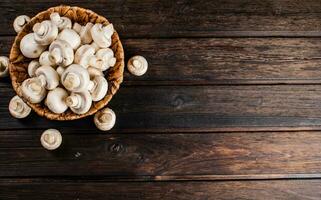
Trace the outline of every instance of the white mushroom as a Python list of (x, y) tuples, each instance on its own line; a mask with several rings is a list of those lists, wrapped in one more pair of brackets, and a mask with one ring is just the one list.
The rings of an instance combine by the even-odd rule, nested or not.
[(71, 95), (66, 98), (66, 103), (67, 105), (74, 113), (79, 114), (83, 114), (89, 111), (90, 108), (92, 104), (92, 98), (89, 92), (87, 91), (82, 91), (84, 92), (76, 93), (71, 93)]
[(30, 113), (31, 112), (31, 108), (18, 96), (16, 95), (10, 100), (9, 107), (9, 111), (12, 116), (19, 119), (27, 117)]
[(59, 76), (61, 76), (65, 70), (65, 68), (61, 66), (58, 66), (56, 70), (56, 72), (57, 72)]
[(36, 23), (33, 27), (35, 41), (39, 44), (42, 45), (48, 45), (52, 43), (57, 37), (58, 33), (58, 29), (56, 25), (49, 20), (45, 20), (40, 23)]
[(72, 64), (67, 68), (65, 70), (61, 76), (61, 82), (67, 90), (71, 91), (72, 92), (80, 92), (86, 90), (87, 90), (90, 80), (89, 75), (87, 70), (80, 65), (76, 64)]
[(58, 148), (61, 144), (62, 142), (62, 138), (61, 134), (58, 130), (54, 129), (49, 129), (45, 131), (44, 131), (41, 136), (40, 140), (43, 147), (48, 150), (54, 150)]
[(130, 58), (127, 65), (128, 70), (134, 75), (139, 76), (140, 76), (146, 73), (147, 69), (148, 69), (148, 65), (147, 61), (144, 57), (140, 56), (135, 56), (131, 58)]
[(88, 67), (87, 70), (89, 74), (90, 78), (91, 79), (92, 79), (96, 76), (104, 76), (103, 72), (100, 70), (96, 68), (92, 67)]
[(28, 22), (30, 22), (30, 17), (26, 15), (21, 15), (17, 17), (16, 17), (13, 23), (13, 26), (16, 33), (19, 33)]
[(70, 44), (70, 46), (74, 49), (72, 50), (76, 50), (79, 46), (81, 42), (80, 37), (77, 33), (77, 32), (72, 29), (63, 29), (59, 34), (57, 38), (58, 39), (63, 40)]
[(74, 63), (78, 64), (84, 67), (84, 68), (88, 68), (89, 64), (91, 58), (94, 57), (95, 52), (94, 48), (89, 45), (82, 45), (76, 52), (75, 54)]
[(28, 75), (31, 77), (35, 77), (36, 75), (35, 76), (35, 71), (41, 66), (39, 62), (37, 60), (33, 60), (29, 63), (28, 68)]
[(34, 33), (30, 33), (26, 35), (22, 38), (22, 39), (20, 43), (20, 48), (21, 52), (25, 57), (30, 58), (38, 58), (41, 54), (46, 48), (46, 46), (41, 45), (36, 42), (34, 37)]
[(49, 58), (49, 54), (50, 55), (49, 51), (44, 51), (40, 56), (39, 61), (40, 65), (46, 65), (54, 67), (55, 66), (55, 62), (54, 64)]
[(54, 63), (57, 65), (66, 66), (71, 65), (74, 59), (74, 53), (72, 48), (70, 45), (70, 44), (63, 40), (55, 40), (49, 47), (49, 53), (50, 51), (49, 59)]
[(45, 87), (42, 86), (42, 83), (40, 79), (36, 77), (32, 78), (30, 78), (23, 81), (22, 85), (20, 87), (22, 94), (30, 103), (40, 103), (45, 97), (47, 92), (45, 88)]
[(8, 76), (9, 72), (8, 74), (9, 62), (9, 58), (5, 56), (0, 56), (0, 78)]
[(58, 114), (65, 112), (68, 108), (68, 107), (65, 102), (65, 100), (68, 96), (68, 95), (67, 91), (62, 88), (58, 87), (53, 90), (48, 92), (48, 94), (45, 103), (46, 105), (49, 109), (50, 110), (55, 113)]
[(97, 128), (103, 131), (107, 131), (111, 129), (112, 129), (115, 124), (116, 120), (116, 116), (114, 112), (109, 108), (105, 108), (102, 110), (97, 112), (94, 117), (94, 122)]
[(107, 93), (108, 89), (108, 83), (106, 79), (102, 76), (95, 76), (90, 83), (88, 89), (92, 97), (92, 100), (95, 101), (99, 101), (105, 97)]
[(110, 48), (103, 48), (105, 49), (101, 49), (96, 52), (95, 57), (92, 57), (89, 64), (90, 66), (95, 67), (101, 70), (102, 71), (104, 71), (111, 67), (113, 67), (116, 63), (116, 59), (113, 52)]
[(47, 88), (45, 89), (51, 90), (55, 89), (59, 84), (59, 76), (55, 69), (50, 66), (40, 66), (35, 72), (35, 73), (37, 77), (41, 82), (41, 86)]
[(70, 19), (66, 17), (60, 17), (59, 13), (53, 12), (50, 16), (51, 21), (58, 27), (59, 31), (64, 30), (62, 29), (70, 28), (72, 27), (72, 23)]
[(91, 43), (93, 39), (92, 38), (91, 33), (90, 31), (93, 26), (94, 25), (90, 22), (85, 25), (86, 26), (81, 26), (80, 24), (76, 23), (74, 23), (73, 28), (80, 36), (82, 45), (83, 44), (89, 44)]
[(91, 35), (95, 43), (101, 48), (105, 48), (109, 47), (112, 43), (112, 41), (111, 36), (113, 35), (114, 29), (112, 24), (106, 25), (108, 26), (103, 26), (102, 24), (96, 23), (91, 29)]

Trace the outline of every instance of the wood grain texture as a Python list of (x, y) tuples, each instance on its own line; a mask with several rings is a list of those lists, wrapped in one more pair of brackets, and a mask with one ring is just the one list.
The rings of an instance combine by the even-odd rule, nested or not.
[(320, 186), (321, 180), (293, 180), (271, 181), (264, 181), (208, 182), (175, 182), (159, 183), (161, 182), (141, 183), (134, 182), (128, 183), (91, 182), (57, 182), (50, 180), (46, 182), (40, 182), (32, 180), (20, 180), (12, 181), (10, 180), (0, 181), (1, 190), (0, 191), (0, 198), (9, 200), (24, 199), (42, 200), (71, 199), (89, 199), (102, 200), (107, 198), (110, 200), (189, 200), (228, 200), (235, 199), (250, 200), (254, 199), (261, 200), (276, 200), (315, 200), (321, 198)]
[(215, 1), (199, 0), (182, 0), (178, 1), (156, 0), (134, 0), (130, 1), (118, 0), (99, 0), (94, 3), (86, 0), (81, 0), (71, 3), (68, 1), (30, 0), (27, 7), (24, 1), (18, 0), (5, 0), (0, 2), (0, 12), (1, 16), (5, 16), (0, 23), (1, 28), (0, 33), (2, 35), (15, 34), (11, 25), (15, 17), (22, 14), (33, 16), (39, 12), (53, 6), (61, 4), (75, 5), (91, 9), (104, 16), (113, 23), (122, 37), (203, 37), (226, 36), (321, 36), (320, 32), (321, 4), (319, 0), (270, 0), (266, 1), (256, 0), (219, 0)]
[[(122, 87), (112, 100), (109, 105), (117, 113), (117, 118), (116, 127), (110, 132), (170, 132), (181, 131), (192, 132), (196, 131), (200, 132), (223, 131), (244, 131), (299, 130), (321, 130), (321, 109), (320, 111), (321, 88), (317, 85), (295, 85), (237, 86), (233, 86), (160, 86)], [(0, 89), (2, 93), (0, 100), (0, 130), (15, 129), (23, 129), (59, 127), (59, 128), (75, 130), (76, 129), (98, 132), (94, 126), (91, 117), (79, 121), (65, 122), (49, 121), (39, 117), (34, 114), (26, 119), (20, 120), (10, 117), (7, 106), (14, 93), (9, 83), (0, 82)]]
[[(214, 84), (219, 85), (226, 84), (321, 84), (321, 58), (320, 54), (321, 48), (321, 40), (318, 38), (263, 38), (220, 38), (216, 39), (124, 39), (123, 42), (126, 52), (126, 61), (132, 56), (136, 54), (142, 55), (147, 58), (149, 65), (149, 70), (143, 77), (136, 77), (132, 75), (126, 70), (123, 84), (128, 85), (210, 85)], [(13, 37), (0, 37), (0, 54), (7, 55), (13, 41)]]
[(62, 176), (91, 177), (95, 178), (104, 177), (119, 179), (146, 180), (216, 180), (251, 179), (300, 178), (321, 178), (321, 132), (257, 132), (253, 133), (243, 132), (236, 133), (190, 134), (117, 134), (107, 135), (103, 134), (97, 135), (84, 131), (68, 131), (61, 129), (63, 136), (63, 143), (61, 148), (57, 151), (52, 152), (44, 150), (39, 141), (42, 131), (31, 130), (27, 131), (0, 131), (0, 177)]

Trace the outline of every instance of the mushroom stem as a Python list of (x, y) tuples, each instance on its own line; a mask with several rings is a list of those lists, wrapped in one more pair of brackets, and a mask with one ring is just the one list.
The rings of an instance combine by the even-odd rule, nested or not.
[(65, 101), (67, 106), (70, 107), (78, 107), (80, 104), (81, 98), (80, 96), (76, 94), (71, 94), (73, 95), (68, 96)]
[(77, 87), (81, 84), (81, 80), (80, 80), (79, 76), (75, 75), (77, 74), (72, 73), (68, 73), (63, 82), (63, 85), (67, 88), (73, 88)]
[(50, 144), (54, 144), (56, 141), (56, 139), (54, 135), (50, 134), (45, 134), (43, 138), (46, 143)]
[(15, 112), (22, 113), (24, 109), (24, 106), (20, 103), (22, 102), (15, 101), (8, 106), (10, 106), (9, 109), (11, 109), (15, 111)]
[(58, 48), (56, 48), (52, 50), (49, 56), (49, 59), (56, 64), (58, 64), (62, 63), (62, 61), (63, 59), (61, 50)]
[(37, 77), (40, 83), (41, 87), (45, 87), (47, 83), (45, 75), (42, 74)]
[(88, 87), (89, 92), (93, 92), (97, 86), (97, 82), (95, 81), (90, 81)]
[(57, 24), (61, 23), (61, 18), (59, 14), (60, 13), (52, 13), (50, 16), (50, 18), (53, 22)]
[(44, 36), (42, 35), (45, 35), (46, 31), (44, 26), (40, 23), (38, 23), (34, 25), (33, 30), (36, 34)]
[(35, 81), (31, 83), (30, 86), (29, 86), (32, 91), (37, 94), (41, 94), (39, 93), (41, 92), (43, 87), (41, 82), (40, 81), (38, 82), (39, 81)]
[(99, 120), (101, 123), (105, 123), (111, 121), (113, 117), (111, 113), (102, 113), (99, 118)]

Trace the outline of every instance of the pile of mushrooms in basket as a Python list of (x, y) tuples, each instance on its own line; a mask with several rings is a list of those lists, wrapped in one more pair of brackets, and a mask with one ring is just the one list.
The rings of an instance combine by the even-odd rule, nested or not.
[[(0, 77), (4, 77), (10, 74), (12, 85), (17, 94), (11, 100), (9, 104), (9, 111), (14, 118), (26, 118), (33, 109), (39, 115), (52, 120), (74, 120), (94, 114), (94, 123), (99, 130), (106, 131), (112, 129), (116, 121), (115, 112), (106, 106), (118, 89), (123, 79), (124, 61), (124, 51), (118, 35), (113, 26), (103, 17), (87, 9), (77, 7), (57, 6), (40, 13), (31, 19), (25, 15), (18, 16), (14, 21), (13, 26), (17, 34), (10, 53), (10, 59), (4, 56), (0, 56)], [(51, 150), (57, 149), (62, 141), (61, 133), (55, 129), (47, 129), (41, 136), (41, 143), (46, 149)], [(143, 75), (147, 70), (148, 64), (145, 58), (141, 56), (134, 56), (128, 60), (127, 67), (130, 73), (137, 76)]]

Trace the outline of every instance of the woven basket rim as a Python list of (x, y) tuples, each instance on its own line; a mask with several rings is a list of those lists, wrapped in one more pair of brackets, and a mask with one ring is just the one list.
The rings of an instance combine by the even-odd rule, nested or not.
[(117, 61), (114, 67), (109, 69), (105, 75), (105, 77), (108, 81), (109, 86), (107, 95), (102, 100), (97, 102), (93, 102), (91, 108), (87, 113), (79, 115), (74, 113), (69, 109), (64, 113), (60, 114), (56, 114), (52, 112), (44, 105), (43, 101), (38, 104), (33, 104), (29, 102), (23, 97), (19, 88), (23, 80), (29, 77), (27, 73), (27, 68), (28, 64), (32, 59), (25, 58), (20, 51), (19, 44), (24, 35), (32, 32), (32, 26), (38, 22), (49, 19), (50, 12), (58, 12), (61, 16), (65, 16), (71, 18), (72, 22), (77, 22), (83, 25), (88, 22), (96, 23), (109, 24), (109, 21), (104, 17), (96, 13), (91, 10), (75, 6), (59, 5), (61, 6), (51, 7), (44, 11), (40, 12), (35, 16), (25, 25), (21, 32), (18, 33), (12, 45), (9, 57), (10, 62), (9, 67), (9, 73), (14, 91), (40, 116), (48, 118), (46, 119), (63, 121), (80, 119), (94, 114), (107, 105), (119, 88), (123, 80), (124, 65), (124, 50), (116, 29), (112, 37), (112, 43), (111, 47), (113, 50)]

